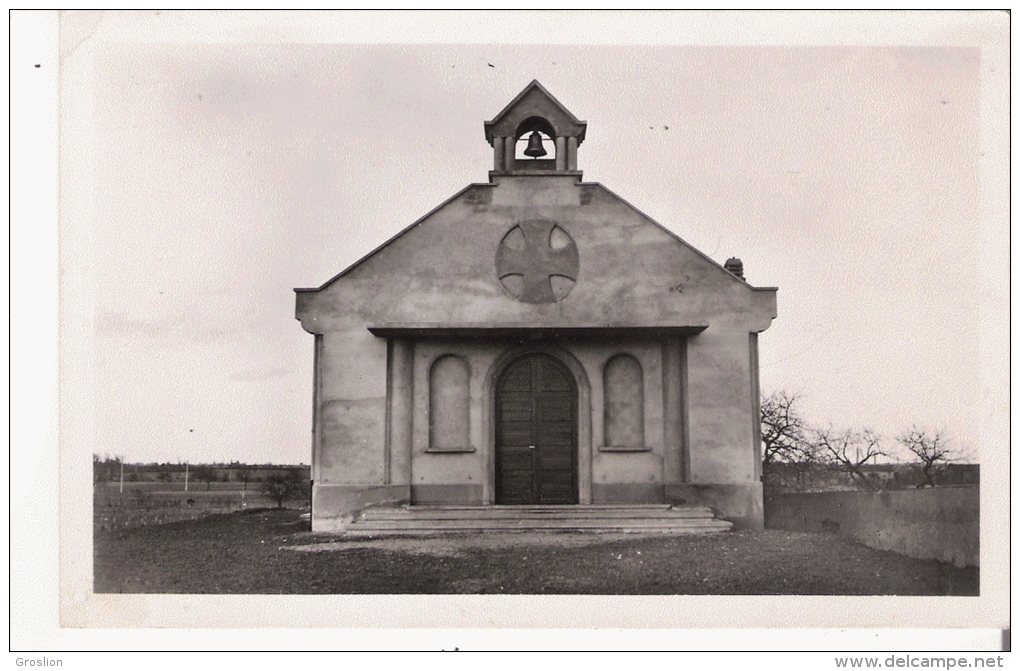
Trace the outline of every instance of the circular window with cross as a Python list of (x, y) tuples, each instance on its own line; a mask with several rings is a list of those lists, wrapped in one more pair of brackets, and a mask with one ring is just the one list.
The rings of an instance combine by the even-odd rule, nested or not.
[(552, 303), (560, 301), (568, 295), (576, 282), (579, 268), (578, 248), (569, 234), (555, 222), (546, 220), (530, 220), (518, 223), (508, 231), (499, 244), (496, 255), (497, 276), (505, 290), (516, 299), (528, 303)]

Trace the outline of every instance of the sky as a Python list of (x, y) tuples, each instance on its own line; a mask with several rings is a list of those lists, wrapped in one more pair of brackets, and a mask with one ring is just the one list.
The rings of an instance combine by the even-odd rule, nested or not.
[(761, 389), (797, 392), (807, 421), (822, 426), (872, 428), (892, 439), (911, 424), (943, 429), (975, 460), (980, 459), (983, 380), (980, 329), (984, 254), (981, 190), (981, 83), (989, 68), (977, 47), (899, 46), (747, 46), (331, 43), (320, 35), (305, 43), (284, 36), (254, 41), (223, 27), (226, 38), (199, 35), (194, 22), (127, 13), (65, 30), (61, 97), (62, 175), (75, 178), (62, 197), (62, 319), (82, 326), (61, 353), (75, 360), (71, 388), (95, 452), (136, 461), (310, 462), (312, 339), (294, 318), (294, 288), (319, 286), (471, 182), (485, 182), (493, 160), (481, 126), (535, 78), (589, 127), (577, 157), (580, 169), (717, 261), (740, 256), (750, 284), (778, 287), (778, 317), (760, 337)]

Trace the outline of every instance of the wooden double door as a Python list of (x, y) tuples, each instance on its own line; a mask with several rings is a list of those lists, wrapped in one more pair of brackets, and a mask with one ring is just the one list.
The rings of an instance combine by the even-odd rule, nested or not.
[(578, 504), (577, 419), (578, 394), (573, 375), (561, 362), (546, 354), (530, 354), (522, 357), (511, 363), (498, 379), (495, 400), (496, 424), (495, 449), (496, 503), (507, 505), (549, 504)]

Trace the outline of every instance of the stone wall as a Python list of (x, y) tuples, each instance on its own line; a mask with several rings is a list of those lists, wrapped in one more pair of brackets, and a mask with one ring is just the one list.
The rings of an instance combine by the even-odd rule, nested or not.
[(898, 552), (912, 557), (950, 562), (959, 566), (979, 564), (979, 487), (941, 487), (929, 489), (879, 492), (865, 491), (783, 494), (767, 498), (765, 502), (765, 528), (814, 532), (830, 532), (848, 536), (870, 547)]

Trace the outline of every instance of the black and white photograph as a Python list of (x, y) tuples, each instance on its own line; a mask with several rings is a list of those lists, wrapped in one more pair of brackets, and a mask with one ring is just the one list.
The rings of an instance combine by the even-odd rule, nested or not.
[(59, 621), (66, 628), (597, 628), (1009, 629), (1009, 438), (1008, 13), (920, 12), (207, 12), (175, 11), (62, 12), (55, 60), (10, 64), (26, 73), (56, 67), (58, 123), (59, 416), (50, 457), (12, 461), (12, 554), (25, 558), (33, 545), (17, 511), (39, 506), (14, 475), (50, 467), (59, 487)]

